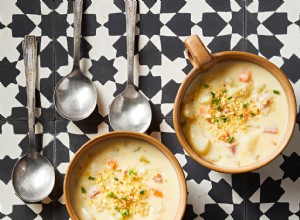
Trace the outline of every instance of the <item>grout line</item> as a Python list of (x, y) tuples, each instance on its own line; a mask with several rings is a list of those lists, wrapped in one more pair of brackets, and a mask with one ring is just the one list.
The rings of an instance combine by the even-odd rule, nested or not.
[[(243, 0), (243, 49), (246, 53), (247, 51), (247, 39), (247, 8), (246, 10), (247, 2), (249, 0)], [(247, 220), (247, 187), (247, 173), (244, 173), (244, 199), (244, 220)]]
[(243, 0), (243, 50), (246, 51), (247, 51), (247, 39), (246, 41), (247, 37), (247, 15), (246, 17), (247, 11), (246, 9), (247, 3), (248, 0)]
[[(55, 89), (56, 81), (56, 48), (55, 41), (56, 43), (56, 8), (56, 0), (54, 0), (53, 3), (53, 27), (52, 25), (53, 31), (53, 74), (53, 89), (54, 87)], [(53, 164), (55, 175), (56, 175), (57, 160), (56, 157), (57, 148), (56, 141), (56, 115), (55, 106), (53, 109), (53, 113), (54, 119), (53, 117), (54, 125), (53, 145)], [(57, 200), (57, 184), (54, 185), (53, 195), (54, 199), (53, 208), (53, 220), (56, 220), (56, 216), (57, 212), (56, 208), (57, 208), (56, 204)], [(52, 101), (54, 105), (54, 101), (52, 99)], [(53, 95), (54, 93), (54, 89), (53, 90)], [(55, 181), (56, 183), (58, 182), (56, 181)]]

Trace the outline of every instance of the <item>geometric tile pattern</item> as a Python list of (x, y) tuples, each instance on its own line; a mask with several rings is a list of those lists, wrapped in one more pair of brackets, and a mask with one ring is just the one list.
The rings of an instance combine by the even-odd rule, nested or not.
[[(108, 121), (108, 107), (114, 97), (124, 89), (126, 80), (126, 46), (124, 4), (123, 0), (108, 1), (104, 0), (93, 1), (85, 0), (82, 29), (81, 62), (83, 71), (95, 84), (98, 94), (97, 106), (90, 118), (77, 122), (71, 122), (63, 119), (55, 110), (53, 103), (53, 89), (59, 79), (70, 72), (72, 66), (73, 46), (73, 11), (72, 0), (39, 0), (23, 1), (0, 1), (0, 143), (0, 211), (0, 219), (54, 219), (65, 220), (69, 218), (63, 200), (63, 182), (66, 169), (70, 160), (83, 143), (100, 134), (112, 131)], [(184, 152), (177, 139), (173, 128), (172, 111), (175, 95), (181, 83), (192, 67), (184, 54), (183, 39), (192, 34), (198, 34), (211, 52), (230, 50), (246, 51), (265, 57), (282, 69), (290, 80), (294, 88), (298, 105), (300, 101), (300, 46), (298, 42), (300, 38), (300, 5), (291, 0), (225, 0), (221, 1), (207, 0), (168, 0), (160, 1), (146, 0), (139, 2), (139, 14), (137, 18), (137, 31), (135, 51), (135, 83), (149, 100), (153, 111), (153, 120), (147, 133), (161, 141), (174, 153), (185, 173), (189, 195), (184, 219), (299, 219), (300, 215), (300, 152), (299, 113), (297, 117), (297, 124), (291, 141), (286, 150), (267, 166), (250, 173), (234, 175), (224, 174), (206, 169), (194, 161)], [(38, 203), (26, 204), (15, 195), (12, 187), (11, 172), (18, 158), (27, 152), (28, 135), (24, 65), (21, 43), (24, 35), (35, 34), (38, 38), (38, 60), (39, 64), (36, 91), (36, 139), (39, 151), (51, 161), (55, 168), (56, 174), (55, 188), (48, 198)]]

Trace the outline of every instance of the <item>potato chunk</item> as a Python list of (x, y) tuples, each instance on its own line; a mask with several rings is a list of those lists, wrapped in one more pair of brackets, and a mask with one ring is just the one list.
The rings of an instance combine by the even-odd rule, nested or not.
[(204, 155), (207, 154), (210, 148), (211, 142), (207, 136), (206, 135), (203, 129), (198, 125), (192, 125), (190, 129), (190, 141), (194, 150), (200, 155)]
[(198, 116), (199, 112), (197, 110), (196, 112), (195, 104), (191, 102), (189, 102), (185, 103), (182, 107), (182, 111), (181, 114), (185, 117), (189, 119), (196, 119)]
[(250, 152), (254, 152), (255, 148), (259, 138), (259, 134), (257, 133), (253, 133), (246, 135), (244, 138), (243, 142), (247, 151)]

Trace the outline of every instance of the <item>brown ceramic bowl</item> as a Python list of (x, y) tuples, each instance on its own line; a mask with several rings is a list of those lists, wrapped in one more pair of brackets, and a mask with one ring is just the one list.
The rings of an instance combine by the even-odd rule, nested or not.
[[(282, 152), (289, 142), (293, 132), (296, 118), (296, 103), (293, 89), (286, 75), (277, 67), (272, 63), (261, 57), (250, 53), (235, 51), (227, 51), (210, 54), (197, 35), (192, 35), (184, 41), (190, 61), (194, 67), (187, 76), (179, 89), (175, 100), (173, 114), (175, 131), (180, 143), (191, 157), (200, 164), (206, 167), (220, 172), (231, 173), (239, 173), (251, 171), (259, 168), (265, 165), (274, 159)], [(286, 95), (289, 108), (288, 109), (288, 124), (284, 135), (276, 150), (273, 151), (270, 155), (254, 164), (235, 168), (229, 167), (223, 167), (215, 165), (204, 159), (195, 152), (188, 142), (184, 134), (181, 124), (181, 111), (182, 103), (189, 87), (195, 78), (200, 74), (210, 69), (214, 66), (214, 65), (226, 61), (245, 61), (253, 63), (262, 67), (269, 71), (276, 78), (283, 88)]]
[(89, 141), (82, 146), (77, 152), (73, 158), (69, 165), (65, 176), (64, 185), (64, 198), (68, 212), (72, 220), (79, 220), (79, 219), (73, 206), (71, 201), (72, 187), (71, 187), (73, 175), (75, 172), (79, 163), (80, 159), (84, 157), (90, 150), (98, 146), (105, 141), (112, 140), (119, 138), (133, 139), (147, 142), (161, 151), (171, 163), (177, 175), (180, 189), (180, 200), (178, 209), (174, 220), (178, 220), (182, 219), (185, 211), (187, 198), (187, 191), (185, 179), (182, 169), (175, 157), (168, 148), (161, 143), (155, 139), (147, 135), (139, 133), (133, 132), (111, 132), (106, 134), (99, 136)]

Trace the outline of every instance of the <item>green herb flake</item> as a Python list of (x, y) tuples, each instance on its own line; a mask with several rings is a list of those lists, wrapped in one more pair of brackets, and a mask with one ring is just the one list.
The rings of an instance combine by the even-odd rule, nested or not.
[(247, 108), (248, 104), (249, 103), (244, 103), (243, 106), (243, 108)]
[(221, 91), (222, 93), (226, 93), (227, 91), (226, 87), (225, 89), (224, 87)]
[(223, 116), (221, 116), (220, 119), (221, 120), (225, 123), (227, 121), (227, 117)]
[(204, 84), (204, 88), (208, 88), (210, 86), (208, 84)]
[(257, 115), (256, 114), (252, 112), (250, 114), (253, 116)]
[(210, 92), (210, 96), (213, 98), (215, 98), (215, 93), (214, 92)]
[(119, 179), (116, 177), (114, 177), (114, 180), (118, 181)]
[(114, 198), (114, 193), (112, 192), (111, 192), (107, 195), (112, 198), (113, 196)]
[(117, 212), (120, 212), (120, 209), (117, 207), (116, 207), (113, 209)]
[(118, 199), (118, 196), (114, 196), (115, 199)]
[(219, 119), (218, 118), (214, 118), (214, 123), (215, 123), (219, 122)]
[(240, 114), (239, 117), (240, 118), (242, 119), (244, 117), (243, 114)]
[(122, 200), (126, 200), (128, 199), (124, 196), (122, 196), (121, 198)]
[(81, 187), (81, 192), (85, 194), (86, 193), (88, 192), (86, 190), (85, 187)]
[(273, 90), (273, 93), (279, 95), (280, 95), (280, 91), (276, 90)]
[(88, 179), (94, 181), (95, 179), (95, 177), (91, 176), (89, 176)]
[(135, 174), (134, 170), (132, 169), (130, 169), (128, 173), (130, 174), (128, 175), (132, 175)]
[(130, 213), (129, 209), (126, 209), (122, 214), (123, 217), (125, 217), (129, 215)]
[(232, 143), (234, 139), (234, 137), (232, 135), (228, 140), (227, 142), (230, 143)]
[(219, 105), (215, 108), (219, 111), (223, 110), (222, 109), (220, 105)]
[(140, 195), (142, 195), (146, 192), (143, 190), (142, 190), (140, 191)]
[(232, 99), (232, 96), (231, 96), (226, 99), (230, 100)]
[(212, 104), (218, 105), (220, 101), (220, 98), (217, 98), (212, 100)]

